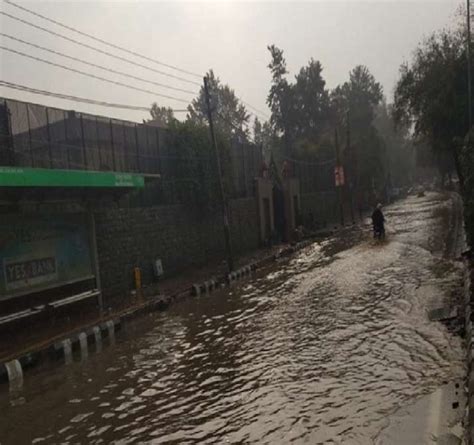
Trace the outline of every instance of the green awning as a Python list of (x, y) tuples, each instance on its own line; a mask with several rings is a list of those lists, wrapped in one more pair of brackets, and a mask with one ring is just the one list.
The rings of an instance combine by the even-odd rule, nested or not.
[(81, 170), (70, 170), (15, 167), (0, 167), (0, 187), (93, 187), (126, 188), (143, 188), (145, 181), (143, 175), (127, 173), (108, 172), (104, 172)]

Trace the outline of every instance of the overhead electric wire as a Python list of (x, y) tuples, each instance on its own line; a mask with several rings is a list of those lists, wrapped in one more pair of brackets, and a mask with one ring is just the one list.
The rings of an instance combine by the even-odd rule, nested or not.
[(2, 33), (0, 31), (0, 36), (3, 36), (7, 38), (38, 49), (78, 62), (79, 62), (92, 67), (101, 69), (112, 73), (121, 75), (132, 79), (151, 84), (161, 87), (177, 91), (191, 94), (195, 94), (195, 92), (179, 88), (156, 82), (136, 76), (120, 71), (80, 59), (63, 53), (17, 38), (8, 34)]
[(255, 113), (260, 114), (260, 117), (264, 117), (267, 120), (271, 119), (269, 118), (271, 117), (267, 114), (258, 109), (242, 99), (240, 99), (243, 104), (254, 111), (254, 113), (251, 113), (258, 117)]
[[(19, 5), (9, 0), (2, 0), (12, 6), (57, 25), (81, 35), (92, 39), (98, 42), (151, 62), (153, 62), (199, 78), (203, 77), (199, 74), (178, 68), (172, 65), (166, 64), (157, 60), (135, 52), (106, 41), (54, 20)], [(200, 83), (169, 74), (138, 63), (113, 54), (103, 50), (91, 46), (60, 34), (7, 13), (0, 11), (0, 13), (12, 19), (36, 28), (92, 50), (96, 51), (109, 56), (141, 67), (155, 72), (159, 74), (196, 85), (201, 86)], [(255, 112), (251, 114), (257, 113), (262, 117), (268, 121), (269, 115), (240, 98), (240, 101)]]
[[(23, 19), (7, 13), (3, 11), (0, 11), (2, 15), (65, 40), (86, 48), (119, 60), (177, 80), (200, 86), (200, 83), (164, 72), (111, 53), (76, 40), (35, 24)], [(95, 37), (69, 26), (49, 18), (19, 5), (9, 0), (2, 0), (12, 6), (71, 31), (72, 31), (101, 43), (141, 58), (196, 77), (202, 77), (199, 74), (184, 70), (174, 66), (166, 64), (151, 58)], [(6, 37), (51, 53), (101, 69), (137, 80), (173, 90), (194, 94), (196, 93), (145, 79), (95, 64), (34, 44), (22, 40), (6, 34), (0, 34)], [(254, 111), (252, 114), (257, 117), (262, 117), (268, 120), (269, 116), (265, 113), (244, 100), (240, 99), (243, 104)]]
[(2, 46), (0, 46), (0, 49), (37, 61), (53, 66), (57, 67), (92, 78), (127, 88), (157, 96), (163, 97), (169, 99), (188, 104), (190, 101), (183, 98), (178, 98), (153, 91), (140, 88), (117, 81), (112, 80), (83, 71), (60, 64), (27, 54), (13, 49)]
[[(227, 123), (242, 136), (243, 136), (250, 142), (256, 145), (258, 145), (243, 128), (240, 128), (229, 119), (224, 116), (220, 113), (216, 111), (217, 116), (225, 122)], [(249, 131), (248, 127), (246, 131)]]
[[(150, 111), (150, 107), (114, 103), (92, 99), (66, 94), (58, 93), (40, 89), (30, 87), (23, 85), (5, 81), (0, 79), (0, 87), (8, 88), (26, 92), (33, 94), (41, 95), (51, 97), (72, 101), (80, 103), (85, 103), (100, 106), (119, 109), (125, 109), (139, 111)], [(189, 110), (183, 109), (173, 109), (175, 113), (182, 112), (186, 112)]]
[(202, 75), (197, 73), (180, 68), (170, 64), (165, 63), (139, 53), (109, 42), (84, 32), (38, 13), (15, 3), (10, 0), (3, 0), (8, 4), (18, 9), (22, 10), (42, 19), (68, 30), (89, 38), (100, 43), (143, 59), (160, 65), (195, 77), (202, 78)]
[(0, 14), (11, 19), (27, 25), (65, 40), (78, 45), (94, 51), (99, 53), (130, 64), (143, 68), (161, 75), (165, 76), (184, 82), (196, 85), (201, 86), (201, 84), (192, 80), (187, 79), (168, 73), (158, 70), (131, 60), (106, 51), (87, 44), (71, 38), (46, 28), (40, 26), (23, 19), (7, 13), (3, 11), (0, 11)]

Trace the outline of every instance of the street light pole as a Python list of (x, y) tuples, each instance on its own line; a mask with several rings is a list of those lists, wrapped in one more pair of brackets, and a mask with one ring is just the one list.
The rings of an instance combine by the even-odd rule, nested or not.
[(232, 248), (230, 232), (227, 204), (222, 176), (222, 172), (219, 151), (218, 151), (212, 116), (212, 111), (210, 103), (210, 97), (207, 77), (204, 77), (204, 89), (209, 125), (210, 134), (216, 157), (217, 171), (220, 189), (220, 194), (222, 206), (224, 235), (226, 248), (228, 269), (230, 273), (234, 268)]
[(354, 210), (354, 205), (355, 171), (355, 164), (354, 153), (351, 145), (350, 122), (350, 113), (348, 109), (346, 116), (347, 123), (347, 138), (346, 142), (347, 158), (349, 165), (347, 170), (349, 191), (350, 195), (350, 208), (352, 223), (353, 224), (355, 223)]
[(471, 100), (472, 102), (471, 81), (471, 31), (470, 8), (470, 0), (467, 0), (467, 74), (468, 80), (467, 78), (468, 84), (468, 125), (469, 135), (470, 133), (472, 122), (472, 105)]

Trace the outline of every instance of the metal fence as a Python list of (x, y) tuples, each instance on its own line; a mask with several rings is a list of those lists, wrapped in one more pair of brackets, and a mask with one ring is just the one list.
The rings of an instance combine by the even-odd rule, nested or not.
[(230, 164), (231, 170), (230, 174), (232, 178), (232, 188), (234, 197), (239, 197), (254, 196), (255, 192), (255, 183), (254, 179), (259, 175), (263, 164), (263, 156), (261, 148), (249, 143), (236, 140), (232, 140), (230, 147)]
[(140, 124), (54, 108), (7, 99), (2, 99), (0, 103), (1, 112), (6, 123), (0, 127), (2, 144), (1, 164), (29, 167), (71, 169), (151, 173), (159, 173), (160, 145), (166, 137), (166, 130), (145, 124)]
[(334, 170), (336, 163), (335, 159), (317, 162), (297, 160), (293, 160), (295, 176), (300, 179), (301, 194), (309, 193), (335, 191)]
[[(103, 171), (132, 172), (147, 174), (159, 174), (170, 189), (182, 190), (185, 183), (190, 190), (195, 186), (196, 182), (209, 181), (206, 175), (215, 175), (215, 171), (211, 168), (215, 162), (211, 150), (205, 153), (188, 156), (176, 151), (168, 130), (148, 124), (141, 124), (99, 116), (60, 109), (14, 100), (0, 98), (0, 165), (43, 168)], [(225, 171), (231, 197), (251, 196), (255, 194), (254, 179), (258, 174), (262, 161), (261, 151), (254, 145), (240, 141), (232, 141), (230, 145), (230, 162)], [(196, 172), (195, 177), (183, 176), (184, 172)]]

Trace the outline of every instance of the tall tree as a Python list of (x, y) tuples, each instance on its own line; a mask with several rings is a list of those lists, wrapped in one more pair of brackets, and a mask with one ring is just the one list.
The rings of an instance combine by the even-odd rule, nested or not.
[(268, 161), (270, 158), (271, 151), (274, 149), (278, 149), (280, 144), (277, 135), (276, 135), (272, 126), (269, 121), (266, 121), (262, 124), (258, 118), (259, 117), (255, 117), (254, 122), (253, 130), (254, 138), (255, 143), (262, 148), (262, 152), (264, 156), (264, 158)]
[(272, 75), (272, 81), (269, 93), (267, 97), (267, 102), (271, 110), (271, 122), (276, 132), (283, 136), (285, 149), (287, 155), (291, 155), (291, 148), (294, 137), (292, 130), (292, 122), (294, 118), (293, 109), (293, 88), (288, 82), (286, 78), (287, 71), (285, 57), (284, 59), (283, 51), (274, 45), (271, 45), (267, 47), (271, 55), (271, 61), (268, 66)]
[(432, 147), (440, 161), (439, 166), (442, 170), (446, 167), (445, 154), (449, 154), (454, 160), (461, 185), (463, 184), (463, 174), (460, 163), (460, 148), (461, 142), (468, 131), (468, 106), (466, 90), (467, 63), (465, 55), (465, 34), (463, 28), (455, 30), (445, 30), (433, 34), (416, 49), (411, 64), (405, 63), (400, 67), (400, 77), (396, 87), (394, 98), (395, 108), (395, 116), (398, 123), (405, 123), (412, 124), (416, 135), (425, 139)]
[(274, 45), (268, 46), (271, 56), (271, 61), (268, 66), (272, 74), (272, 82), (267, 101), (272, 111), (271, 123), (277, 133), (282, 135), (287, 155), (293, 154), (298, 151), (301, 146), (311, 146), (316, 147), (329, 122), (329, 111), (330, 105), (329, 94), (325, 87), (325, 82), (322, 76), (322, 66), (319, 61), (311, 59), (307, 65), (301, 68), (295, 78), (295, 83), (290, 83), (286, 77), (288, 73), (283, 51)]
[(325, 81), (322, 76), (322, 67), (321, 62), (311, 59), (307, 66), (301, 68), (296, 78), (296, 83), (294, 89), (295, 98), (294, 103), (294, 109), (297, 119), (295, 119), (296, 129), (295, 128), (296, 137), (310, 139), (315, 142), (318, 141), (328, 122), (329, 118), (329, 109), (330, 103), (329, 98), (329, 94), (325, 87)]
[[(238, 98), (233, 90), (227, 85), (223, 85), (211, 69), (207, 74), (208, 79), (209, 91), (211, 98), (211, 106), (213, 109), (214, 122), (216, 129), (226, 136), (242, 136), (247, 137), (249, 133), (248, 124), (250, 116), (245, 107)], [(192, 101), (188, 108), (188, 112), (187, 119), (196, 124), (204, 125), (207, 121), (207, 109), (206, 105), (204, 88), (202, 85), (198, 97)]]
[(331, 93), (332, 117), (335, 125), (340, 127), (341, 131), (349, 126), (351, 134), (351, 146), (357, 153), (357, 171), (352, 173), (355, 180), (361, 187), (370, 190), (374, 184), (380, 189), (386, 182), (386, 176), (384, 159), (385, 153), (385, 147), (384, 142), (374, 125), (375, 111), (383, 97), (381, 85), (375, 79), (366, 66), (358, 65), (349, 74), (349, 80), (343, 84), (335, 88)]
[(375, 114), (375, 109), (383, 97), (382, 87), (375, 79), (366, 66), (360, 65), (354, 68), (349, 74), (349, 81), (335, 88), (331, 95), (331, 100), (336, 121), (341, 122), (345, 122), (347, 115), (350, 116), (350, 120), (351, 128), (355, 131), (362, 131), (372, 124)]
[(144, 120), (144, 123), (155, 123), (161, 126), (166, 127), (172, 124), (176, 119), (174, 115), (174, 112), (172, 108), (163, 106), (159, 106), (155, 101), (151, 107), (150, 111), (151, 119), (147, 120)]

